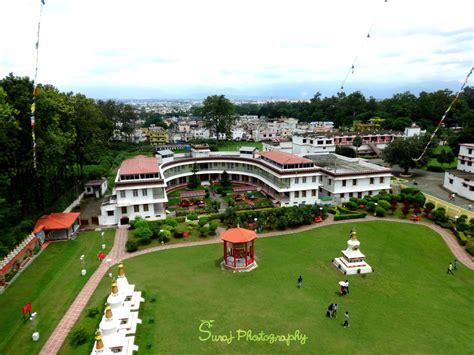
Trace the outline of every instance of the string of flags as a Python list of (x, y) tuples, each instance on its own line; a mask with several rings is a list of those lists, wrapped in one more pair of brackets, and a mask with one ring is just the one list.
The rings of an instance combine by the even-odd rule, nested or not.
[[(348, 70), (340, 87), (340, 92), (344, 91), (344, 87), (350, 75), (353, 75), (355, 72), (355, 65), (357, 61), (358, 57), (358, 54), (356, 54)], [(367, 34), (364, 39), (358, 52), (357, 53), (361, 52), (367, 40), (371, 38), (371, 33), (376, 21), (377, 15), (379, 13), (377, 13), (372, 23), (367, 32)], [(388, 0), (384, 0), (384, 4), (388, 2)]]
[(418, 158), (414, 159), (412, 159), (416, 162), (422, 159), (425, 154), (426, 153), (436, 134), (440, 127), (443, 126), (445, 120), (449, 112), (453, 106), (457, 101), (458, 100), (460, 95), (466, 86), (468, 82), (470, 77), (474, 71), (474, 67), (471, 67), (470, 70), (466, 76), (464, 81), (461, 87), (457, 92), (454, 98), (444, 113), (441, 119), (435, 129), (432, 133), (429, 140), (421, 154)]
[(30, 116), (32, 135), (33, 162), (33, 167), (36, 172), (37, 169), (36, 138), (35, 134), (36, 122), (36, 108), (37, 86), (38, 69), (39, 55), (39, 47), (40, 31), (42, 14), (43, 10), (43, 6), (45, 5), (45, 0), (41, 0), (40, 11), (37, 29), (37, 36), (35, 45), (36, 51), (35, 71), (33, 89), (33, 95), (31, 107), (31, 116)]

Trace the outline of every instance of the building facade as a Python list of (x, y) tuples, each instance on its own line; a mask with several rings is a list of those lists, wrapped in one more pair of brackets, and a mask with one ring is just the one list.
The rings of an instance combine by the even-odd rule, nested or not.
[(166, 192), (187, 185), (191, 176), (195, 173), (202, 182), (209, 182), (220, 180), (225, 170), (232, 182), (252, 185), (272, 199), (275, 204), (283, 207), (302, 204), (336, 203), (343, 202), (351, 197), (360, 197), (390, 190), (390, 170), (358, 159), (351, 159), (332, 154), (302, 157), (297, 155), (279, 151), (271, 151), (261, 152), (243, 147), (240, 152), (212, 152), (202, 146), (195, 146), (188, 154), (177, 154), (172, 158), (168, 157), (167, 161), (140, 156), (124, 161), (117, 174), (115, 189), (112, 196), (105, 200), (101, 208), (101, 224), (111, 224), (124, 223), (138, 216), (151, 220), (165, 218), (167, 196)]
[(443, 186), (450, 191), (471, 201), (474, 201), (474, 144), (470, 143), (463, 144), (460, 144), (460, 149), (458, 157), (457, 169), (446, 171)]

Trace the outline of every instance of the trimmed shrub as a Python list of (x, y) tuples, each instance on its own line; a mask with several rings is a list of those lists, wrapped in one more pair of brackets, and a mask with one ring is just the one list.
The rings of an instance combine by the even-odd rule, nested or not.
[(208, 221), (217, 220), (219, 219), (220, 221), (222, 218), (222, 214), (218, 213), (213, 213), (215, 214), (210, 214), (206, 217), (210, 220)]
[(152, 230), (148, 227), (140, 227), (135, 230), (135, 235), (137, 238), (144, 239), (150, 239), (153, 235), (153, 234)]
[(425, 204), (425, 208), (431, 210), (432, 210), (436, 207), (435, 206), (432, 202), (428, 202)]
[(208, 223), (209, 219), (206, 217), (200, 217), (198, 223), (200, 227), (202, 227)]
[(73, 332), (70, 339), (70, 345), (75, 348), (90, 341), (90, 336), (83, 327)]
[(87, 317), (91, 318), (95, 318), (99, 313), (100, 312), (98, 308), (96, 307), (92, 308), (86, 309), (86, 313)]
[(474, 256), (474, 245), (467, 247), (466, 250), (471, 256)]
[(458, 243), (459, 241), (460, 245), (465, 246), (467, 244), (468, 240), (468, 239), (462, 231), (458, 231), (456, 234), (456, 235), (458, 239)]
[(199, 231), (200, 231), (200, 236), (203, 237), (207, 236), (207, 235), (209, 232), (209, 228), (207, 227), (201, 227)]
[(349, 208), (351, 210), (355, 210), (359, 207), (358, 206), (357, 202), (350, 200), (352, 201), (350, 201), (346, 203), (345, 202), (345, 207)]
[(180, 217), (173, 218), (175, 219), (177, 223), (181, 223), (185, 222), (185, 217), (180, 216)]
[(192, 220), (197, 220), (198, 218), (197, 214), (193, 212), (187, 215), (187, 219)]
[(361, 218), (365, 218), (367, 214), (368, 213), (362, 212), (358, 213), (348, 214), (337, 214), (333, 217), (335, 221), (340, 220), (354, 219)]
[(126, 248), (127, 252), (134, 252), (138, 250), (138, 246), (137, 242), (133, 241), (127, 241), (126, 244)]
[(215, 233), (215, 232), (218, 227), (218, 223), (214, 221), (213, 221), (209, 223), (209, 228), (210, 232)]
[(187, 230), (187, 227), (185, 226), (179, 225), (181, 226), (177, 226), (174, 231), (174, 237), (177, 238), (181, 238), (183, 237), (183, 233)]
[(149, 245), (151, 242), (152, 241), (150, 237), (145, 237), (147, 238), (141, 238), (139, 241), (140, 245)]
[(386, 211), (383, 207), (377, 206), (375, 209), (375, 215), (378, 217), (384, 217), (386, 213)]
[(390, 207), (390, 203), (388, 201), (381, 199), (380, 201), (379, 199), (378, 206), (380, 207), (384, 209), (384, 210), (388, 210)]
[(371, 201), (367, 203), (366, 206), (366, 210), (370, 212), (370, 211), (374, 211), (375, 207), (375, 203)]
[[(174, 228), (175, 227), (178, 225), (177, 217), (176, 219), (174, 218), (167, 218), (166, 220), (166, 224)], [(184, 220), (183, 221), (184, 223)]]
[(446, 170), (440, 166), (434, 165), (430, 165), (428, 166), (427, 166), (426, 170), (432, 172), (443, 172)]

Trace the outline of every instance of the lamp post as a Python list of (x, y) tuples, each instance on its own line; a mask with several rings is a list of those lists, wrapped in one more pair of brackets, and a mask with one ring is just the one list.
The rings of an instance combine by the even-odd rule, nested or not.
[(29, 319), (32, 323), (33, 332), (32, 336), (32, 340), (34, 341), (38, 341), (39, 339), (39, 332), (37, 332), (37, 316), (38, 316), (37, 312), (33, 312), (35, 313), (32, 313)]
[(258, 232), (258, 228), (257, 221), (258, 223), (258, 218), (254, 218), (255, 227), (255, 231)]
[(163, 247), (164, 243), (162, 233), (165, 231), (162, 229), (159, 230), (161, 241), (160, 243)]
[(323, 213), (323, 207), (322, 206), (318, 209), (320, 209), (320, 217), (322, 217)]
[(376, 217), (376, 213), (377, 203), (374, 203), (374, 207), (375, 205), (374, 210), (374, 217)]
[(81, 269), (81, 275), (84, 276), (86, 275), (85, 262), (85, 255), (81, 255), (80, 257)]
[[(111, 258), (107, 258), (106, 261), (108, 265), (108, 269), (110, 269), (112, 259)], [(113, 274), (112, 276), (112, 272), (109, 272), (109, 277), (112, 278)]]
[(106, 247), (104, 240), (104, 233), (102, 230), (101, 234), (102, 246), (101, 244), (103, 251)]

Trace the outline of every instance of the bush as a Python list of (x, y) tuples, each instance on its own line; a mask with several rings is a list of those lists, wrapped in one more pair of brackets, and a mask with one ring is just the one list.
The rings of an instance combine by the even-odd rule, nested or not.
[(436, 222), (435, 220), (435, 223), (443, 228), (449, 229), (453, 228), (453, 223), (448, 220), (446, 221), (441, 221), (437, 220)]
[(150, 239), (153, 235), (153, 234), (152, 230), (148, 227), (140, 227), (135, 230), (135, 235), (137, 238), (144, 239)]
[(185, 222), (185, 217), (181, 217), (183, 216), (174, 218), (174, 221), (175, 219), (177, 223), (181, 223)]
[(211, 223), (210, 221), (209, 228), (210, 232), (215, 233), (215, 232), (218, 227), (218, 223), (214, 221), (212, 221)]
[(187, 227), (183, 226), (177, 226), (174, 231), (174, 234), (175, 238), (181, 238), (183, 237), (183, 233), (187, 230)]
[(349, 208), (351, 210), (355, 210), (359, 207), (358, 206), (357, 202), (353, 201), (348, 201), (350, 202), (345, 203), (345, 207)]
[(193, 212), (189, 214), (188, 213), (187, 219), (192, 220), (197, 220), (198, 218), (197, 214)]
[(89, 341), (90, 336), (86, 331), (84, 328), (80, 328), (72, 333), (70, 340), (70, 345), (75, 348), (90, 341), (90, 339)]
[(86, 313), (87, 317), (91, 318), (95, 318), (99, 313), (100, 312), (98, 308), (96, 307), (92, 308), (86, 309)]
[(374, 211), (375, 207), (375, 203), (371, 201), (367, 203), (366, 206), (366, 210), (370, 212), (373, 211)]
[(378, 217), (384, 217), (386, 213), (386, 211), (383, 207), (377, 206), (375, 209), (375, 215)]
[(169, 241), (169, 239), (171, 236), (171, 231), (169, 230), (162, 230), (159, 235), (161, 241), (165, 243)]
[(200, 219), (199, 217), (199, 221), (198, 223), (200, 227), (202, 227), (208, 223), (208, 218), (206, 217), (201, 217)]
[(149, 245), (151, 242), (152, 241), (150, 237), (144, 237), (146, 238), (141, 238), (139, 241), (140, 245)]
[(127, 252), (134, 252), (138, 250), (138, 246), (137, 242), (133, 241), (127, 241), (126, 244), (126, 248)]
[(434, 165), (428, 165), (426, 169), (427, 171), (436, 172), (443, 172), (446, 170), (440, 166)]
[(425, 208), (431, 210), (432, 210), (436, 207), (435, 206), (432, 202), (428, 202), (425, 204)]
[[(174, 218), (167, 218), (165, 222), (166, 222), (166, 224), (174, 228), (175, 227), (178, 225), (177, 217), (176, 219)], [(184, 223), (184, 218), (183, 221)]]
[(466, 250), (471, 256), (474, 256), (474, 245), (467, 247)]
[(215, 214), (210, 214), (207, 216), (209, 220), (209, 221), (216, 220), (221, 220), (222, 218), (222, 214), (218, 213), (213, 213)]
[(215, 190), (217, 194), (221, 194), (223, 190), (223, 187), (221, 186), (217, 186), (215, 189)]
[(467, 244), (468, 240), (468, 239), (463, 232), (459, 231), (456, 234), (457, 237), (460, 244), (460, 245), (465, 246)]
[(380, 201), (379, 199), (378, 206), (380, 207), (384, 209), (384, 210), (388, 210), (390, 207), (390, 203), (388, 201), (381, 199)]
[(209, 232), (209, 228), (207, 227), (201, 227), (199, 231), (200, 231), (200, 236), (203, 237), (207, 236), (207, 235)]
[(354, 219), (361, 218), (365, 218), (367, 214), (368, 213), (362, 212), (358, 213), (348, 214), (336, 214), (334, 218), (335, 221), (342, 220)]

